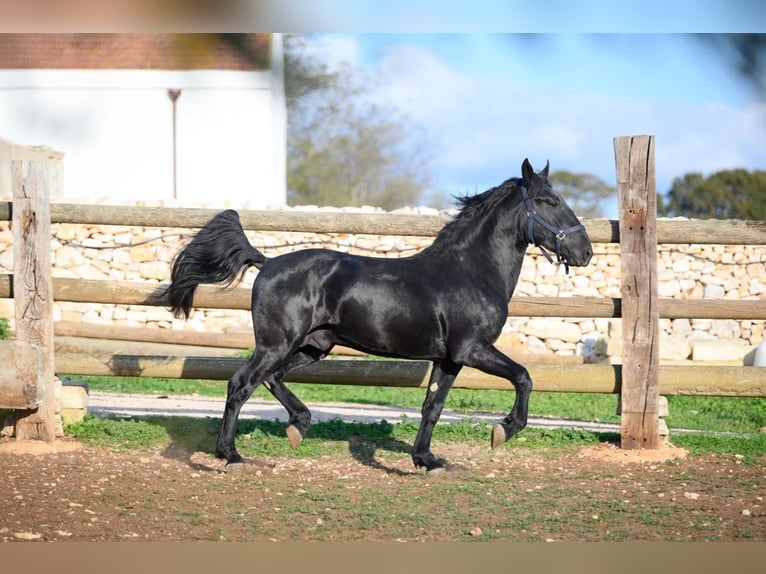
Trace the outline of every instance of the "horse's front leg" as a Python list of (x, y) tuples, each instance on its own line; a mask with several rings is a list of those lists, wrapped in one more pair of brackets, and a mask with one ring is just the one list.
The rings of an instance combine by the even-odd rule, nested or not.
[(493, 427), (491, 446), (495, 448), (509, 439), (527, 426), (528, 416), (528, 403), (532, 388), (532, 381), (527, 370), (521, 365), (513, 361), (495, 348), (491, 346), (472, 350), (465, 364), (489, 374), (508, 379), (513, 385), (516, 392), (514, 404), (510, 413), (500, 422)]
[(419, 468), (425, 468), (428, 472), (444, 468), (445, 462), (434, 455), (430, 450), (432, 432), (441, 415), (447, 396), (461, 367), (450, 360), (446, 359), (440, 362), (434, 362), (430, 377), (427, 394), (421, 409), (421, 422), (413, 445), (412, 458), (414, 465)]

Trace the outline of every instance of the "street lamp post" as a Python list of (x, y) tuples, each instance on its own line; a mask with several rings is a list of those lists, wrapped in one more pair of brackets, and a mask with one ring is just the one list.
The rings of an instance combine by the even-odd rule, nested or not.
[(177, 108), (176, 103), (181, 94), (181, 89), (168, 89), (168, 96), (172, 103), (172, 132), (173, 154), (173, 199), (177, 199), (177, 155), (176, 114)]

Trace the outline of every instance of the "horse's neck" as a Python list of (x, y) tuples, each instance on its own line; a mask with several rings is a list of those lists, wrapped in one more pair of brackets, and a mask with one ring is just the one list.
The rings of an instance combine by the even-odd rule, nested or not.
[(455, 273), (467, 273), (475, 276), (480, 275), (485, 282), (502, 291), (506, 300), (510, 299), (519, 277), (527, 245), (526, 239), (515, 232), (516, 225), (508, 225), (506, 229), (494, 227), (489, 227), (474, 233), (470, 241), (457, 248), (446, 250), (439, 250), (434, 253), (436, 257), (449, 259), (444, 264), (450, 266)]
[(488, 255), (492, 261), (498, 275), (498, 279), (503, 286), (506, 300), (510, 300), (519, 278), (527, 246), (526, 241), (519, 242), (514, 239), (508, 238), (499, 242), (490, 249)]

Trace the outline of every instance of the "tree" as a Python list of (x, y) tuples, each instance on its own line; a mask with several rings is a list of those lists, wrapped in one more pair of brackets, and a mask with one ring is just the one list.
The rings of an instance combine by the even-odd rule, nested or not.
[(285, 75), (288, 111), (287, 177), (288, 203), (346, 206), (374, 205), (388, 210), (415, 203), (430, 183), (429, 141), (424, 131), (393, 107), (375, 103), (368, 98), (371, 83), (358, 72), (347, 66), (331, 73), (324, 64), (305, 54), (301, 38), (288, 37), (285, 47), (286, 57)]
[(703, 219), (704, 218), (766, 220), (766, 171), (749, 172), (743, 169), (720, 171), (706, 178), (698, 173), (690, 173), (675, 179), (666, 198), (658, 197), (658, 215), (667, 216), (682, 216)]
[(615, 187), (609, 185), (595, 175), (584, 173), (574, 173), (564, 170), (551, 173), (549, 180), (555, 191), (563, 197), (578, 216), (591, 218), (604, 216), (600, 206), (602, 201), (615, 195), (617, 191)]
[(729, 67), (739, 74), (743, 80), (754, 88), (757, 95), (762, 96), (766, 95), (766, 38), (765, 34), (755, 33), (746, 34), (740, 33), (730, 33), (728, 34), (695, 34), (694, 37), (699, 41), (709, 46), (718, 56), (728, 60)]
[(327, 65), (308, 53), (306, 49), (306, 38), (299, 35), (285, 35), (283, 39), (284, 53), (284, 77), (286, 102), (288, 110), (294, 109), (314, 93), (329, 89), (339, 76), (337, 72), (330, 72)]

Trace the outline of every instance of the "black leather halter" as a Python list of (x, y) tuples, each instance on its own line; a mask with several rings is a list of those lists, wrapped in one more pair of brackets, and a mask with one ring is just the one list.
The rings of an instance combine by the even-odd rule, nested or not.
[(562, 256), (560, 251), (561, 245), (566, 236), (576, 231), (585, 230), (584, 225), (578, 224), (565, 229), (558, 229), (543, 219), (533, 208), (525, 186), (521, 184), (521, 191), (527, 214), (527, 243), (536, 245), (549, 262), (553, 264), (553, 260), (549, 253), (538, 243), (534, 240), (534, 223), (537, 222), (555, 235), (556, 241), (555, 251), (558, 264), (564, 263), (567, 275), (569, 272), (569, 266), (566, 260)]

